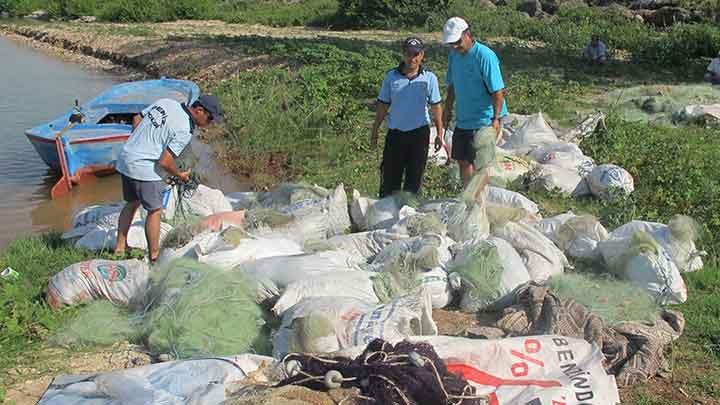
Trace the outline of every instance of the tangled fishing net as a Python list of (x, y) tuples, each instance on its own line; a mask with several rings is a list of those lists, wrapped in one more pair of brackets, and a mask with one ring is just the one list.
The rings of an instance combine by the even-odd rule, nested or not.
[(258, 197), (258, 202), (261, 207), (275, 209), (294, 204), (306, 200), (322, 200), (330, 195), (330, 191), (322, 187), (301, 183), (283, 183), (275, 190), (271, 192), (261, 193)]
[(405, 341), (392, 345), (380, 339), (375, 339), (367, 347), (363, 353), (354, 359), (343, 357), (328, 357), (291, 353), (283, 359), (283, 366), (289, 377), (276, 386), (298, 385), (317, 390), (323, 390), (339, 388), (358, 388), (362, 396), (357, 398), (375, 404), (432, 405), (440, 404), (477, 405), (486, 403), (486, 397), (475, 393), (475, 389), (461, 376), (450, 373), (431, 345), (427, 343), (413, 343)]
[(401, 221), (401, 222), (410, 237), (419, 236), (428, 233), (443, 234), (447, 231), (447, 227), (442, 222), (437, 214), (433, 213), (420, 213), (418, 214), (410, 216)]
[(482, 240), (463, 250), (463, 259), (455, 261), (449, 266), (448, 273), (456, 273), (462, 280), (462, 297), (460, 305), (464, 312), (474, 312), (483, 308), (500, 298), (501, 298), (500, 289), (504, 268), (496, 247), (492, 243)]
[(139, 342), (144, 333), (142, 318), (133, 314), (124, 308), (106, 300), (92, 301), (80, 310), (76, 316), (62, 327), (50, 340), (51, 345), (80, 347), (89, 346), (108, 346), (121, 341)]
[(600, 102), (605, 104), (609, 108), (616, 108), (625, 120), (632, 121), (643, 121), (664, 124), (676, 123), (682, 118), (681, 113), (684, 107), (689, 105), (717, 103), (720, 98), (720, 89), (714, 88), (718, 86), (696, 85), (684, 85), (670, 86), (648, 85), (616, 90), (605, 94), (601, 98)]
[(150, 278), (150, 286), (142, 303), (129, 310), (103, 301), (84, 307), (75, 319), (65, 326), (53, 340), (56, 344), (71, 345), (110, 344), (125, 340), (137, 343), (145, 343), (154, 353), (166, 353), (177, 359), (181, 359), (205, 356), (218, 356), (249, 352), (271, 353), (269, 332), (265, 326), (265, 312), (255, 301), (254, 285), (240, 272), (224, 272), (206, 264), (188, 260), (179, 260), (152, 270)]
[(635, 286), (628, 282), (614, 279), (609, 277), (599, 277), (587, 274), (573, 273), (566, 273), (554, 277), (547, 282), (554, 294), (563, 300), (572, 299), (585, 306), (589, 310), (603, 319), (607, 324), (611, 326), (627, 321), (641, 321), (654, 322), (661, 310), (660, 306), (656, 304), (655, 299), (643, 289)]
[(151, 273), (150, 290), (146, 298), (148, 307), (146, 326), (150, 331), (147, 339), (148, 347), (155, 352), (172, 354), (174, 358), (188, 358), (213, 355), (218, 356), (249, 352), (269, 353), (269, 334), (263, 333), (265, 321), (263, 310), (254, 300), (256, 294), (251, 283), (239, 272), (225, 272), (194, 261), (180, 260), (155, 270)]
[(447, 219), (447, 227), (449, 236), (458, 242), (468, 240), (485, 238), (489, 233), (489, 224), (485, 205), (486, 203), (486, 188), (488, 180), (488, 176), (479, 173), (474, 176), (459, 197), (459, 202), (449, 207)]

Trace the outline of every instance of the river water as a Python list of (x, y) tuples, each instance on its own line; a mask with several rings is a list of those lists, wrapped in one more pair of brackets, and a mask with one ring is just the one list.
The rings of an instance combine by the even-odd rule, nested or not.
[[(89, 70), (80, 65), (62, 61), (0, 36), (0, 124), (0, 250), (7, 246), (9, 242), (23, 235), (36, 232), (67, 229), (70, 225), (73, 213), (86, 205), (117, 201), (121, 199), (121, 188), (119, 177), (115, 175), (99, 178), (96, 182), (74, 188), (71, 195), (55, 200), (49, 198), (50, 189), (60, 177), (50, 170), (40, 158), (24, 134), (24, 130), (48, 121), (69, 110), (77, 98), (81, 104), (112, 85), (121, 82), (123, 78)], [(201, 177), (213, 179), (208, 184), (228, 192), (244, 190), (247, 186), (224, 174), (212, 160), (207, 146), (194, 141), (191, 149), (203, 163)]]

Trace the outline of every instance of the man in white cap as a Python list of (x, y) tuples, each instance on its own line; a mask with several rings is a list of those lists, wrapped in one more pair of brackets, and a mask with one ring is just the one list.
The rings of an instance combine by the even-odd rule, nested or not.
[(507, 107), (504, 99), (505, 87), (498, 57), (490, 48), (476, 41), (472, 37), (469, 26), (465, 20), (459, 17), (452, 17), (445, 22), (443, 29), (443, 42), (452, 48), (449, 57), (447, 76), (448, 89), (444, 114), (445, 128), (449, 123), (455, 106), (457, 111), (456, 125), (453, 136), (451, 157), (458, 161), (461, 178), (466, 186), (469, 182), (476, 170), (483, 170), (495, 163), (495, 146), (501, 135), (501, 119), (507, 115)]
[(720, 50), (716, 58), (712, 59), (706, 70), (706, 72), (704, 76), (704, 80), (711, 83), (715, 85), (720, 85)]

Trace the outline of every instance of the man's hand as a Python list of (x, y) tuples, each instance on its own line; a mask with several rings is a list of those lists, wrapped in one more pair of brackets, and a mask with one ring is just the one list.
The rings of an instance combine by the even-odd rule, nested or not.
[(378, 130), (376, 130), (374, 129), (371, 134), (370, 142), (372, 147), (377, 147), (379, 134), (378, 135)]
[(491, 124), (494, 129), (495, 129), (496, 133), (496, 144), (499, 145), (503, 143), (502, 140), (502, 127), (499, 119), (494, 119)]
[(181, 172), (178, 174), (178, 178), (181, 182), (186, 183), (190, 180), (190, 178), (191, 170), (187, 170), (189, 171)]
[(443, 147), (444, 143), (442, 136), (442, 134), (437, 134), (439, 135), (435, 138), (434, 145), (434, 152), (437, 152)]
[(452, 110), (448, 108), (444, 108), (443, 113), (442, 120), (444, 128), (449, 128), (449, 124), (452, 118)]

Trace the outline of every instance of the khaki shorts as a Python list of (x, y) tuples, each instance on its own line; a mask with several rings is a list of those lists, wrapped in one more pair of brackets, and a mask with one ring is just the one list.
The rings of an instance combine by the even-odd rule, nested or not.
[(451, 157), (455, 160), (470, 162), (474, 164), (477, 171), (494, 163), (496, 158), (495, 154), (496, 136), (496, 132), (493, 127), (489, 126), (476, 129), (469, 129), (455, 128), (453, 135)]

